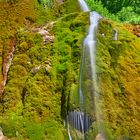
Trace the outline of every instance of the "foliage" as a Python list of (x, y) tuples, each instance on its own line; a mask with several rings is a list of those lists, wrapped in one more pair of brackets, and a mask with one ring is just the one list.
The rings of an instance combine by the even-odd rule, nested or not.
[(10, 138), (16, 140), (37, 140), (50, 139), (54, 140), (58, 138), (58, 137), (62, 139), (60, 140), (65, 140), (66, 134), (61, 124), (54, 120), (46, 120), (41, 123), (39, 123), (27, 120), (27, 119), (20, 116), (17, 116), (13, 114), (10, 114), (8, 118), (3, 119), (1, 117), (0, 124), (3, 129), (4, 135), (8, 136)]
[(134, 8), (139, 7), (140, 2), (139, 4), (138, 0), (132, 0), (134, 1), (126, 0), (94, 0), (97, 2), (102, 2), (103, 6), (107, 8), (109, 11), (109, 12), (114, 13), (116, 13), (122, 10), (122, 8), (132, 6), (134, 7), (132, 8), (136, 7)]
[[(140, 23), (140, 19), (138, 7), (139, 7), (137, 3), (136, 5), (137, 1), (124, 1), (120, 2), (119, 0), (113, 1), (107, 1), (101, 0), (103, 1), (93, 0), (86, 0), (88, 4), (92, 11), (93, 10), (99, 12), (101, 15), (107, 18), (117, 21), (125, 22), (129, 23), (138, 24)], [(136, 10), (137, 8), (137, 12)]]
[(136, 24), (139, 23), (140, 19), (140, 16), (133, 11), (135, 10), (131, 7), (125, 7), (127, 8), (122, 8), (122, 10), (117, 13), (117, 17), (123, 22), (127, 22), (130, 23), (128, 22)]

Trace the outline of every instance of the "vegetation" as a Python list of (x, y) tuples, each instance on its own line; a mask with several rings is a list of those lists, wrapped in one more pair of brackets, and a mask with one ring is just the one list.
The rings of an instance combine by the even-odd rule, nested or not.
[[(77, 9), (77, 4), (75, 4), (76, 8), (72, 8), (70, 7), (69, 11), (74, 12), (68, 15), (65, 15), (59, 19), (54, 23), (54, 27), (46, 27), (45, 29), (49, 31), (51, 35), (55, 36), (54, 42), (49, 42), (45, 45), (43, 42), (42, 36), (35, 31), (37, 28), (41, 28), (45, 24), (49, 25), (49, 21), (56, 18), (58, 14), (62, 14), (68, 9), (67, 5), (61, 5), (59, 13), (51, 13), (51, 9), (47, 8), (43, 9), (43, 5), (41, 2), (40, 4), (35, 2), (34, 5), (37, 9), (35, 12), (33, 7), (33, 13), (31, 13), (31, 17), (23, 17), (23, 21), (19, 21), (22, 23), (14, 23), (13, 26), (16, 25), (14, 29), (8, 25), (5, 27), (10, 28), (15, 33), (14, 36), (16, 39), (15, 49), (13, 59), (8, 73), (7, 82), (0, 100), (0, 125), (2, 126), (4, 134), (10, 138), (23, 140), (26, 139), (36, 140), (47, 139), (54, 140), (58, 138), (58, 137), (62, 140), (67, 139), (67, 135), (66, 130), (63, 125), (63, 119), (65, 119), (67, 113), (67, 109), (70, 108), (69, 103), (70, 94), (76, 91), (78, 84), (79, 70), (81, 51), (81, 46), (84, 33), (88, 24), (88, 15), (85, 13), (76, 13), (74, 9)], [(50, 13), (49, 17), (45, 18), (46, 12), (46, 11)], [(18, 4), (13, 6), (18, 8), (21, 6)], [(28, 23), (22, 24), (24, 20)], [(4, 30), (2, 37), (5, 37)], [(44, 12), (44, 16), (40, 16)], [(7, 49), (5, 48), (2, 49), (7, 51)], [(7, 43), (7, 47), (10, 47)], [(9, 4), (7, 6), (11, 7)], [(4, 20), (1, 21), (4, 23)], [(56, 7), (56, 11), (58, 10)]]
[(103, 16), (107, 18), (112, 19), (116, 21), (128, 23), (139, 24), (140, 22), (140, 14), (139, 16), (140, 11), (139, 6), (140, 8), (140, 4), (137, 0), (135, 1), (129, 1), (129, 2), (125, 0), (120, 1), (118, 0), (113, 1), (109, 0), (86, 0), (88, 4), (91, 9), (91, 10), (95, 11), (94, 10), (98, 12)]
[[(12, 0), (6, 1), (2, 0), (0, 4), (0, 27), (2, 27), (0, 31), (0, 90), (2, 91), (3, 81), (6, 76), (7, 79), (6, 84), (3, 91), (0, 96), (0, 125), (3, 129), (4, 135), (11, 139), (18, 140), (54, 140), (58, 139), (63, 140), (69, 139), (64, 125), (64, 121), (68, 110), (79, 109), (78, 85), (80, 62), (82, 46), (82, 42), (89, 24), (88, 13), (84, 13), (80, 12), (77, 0), (65, 0), (63, 4), (59, 4), (56, 0)], [(100, 125), (108, 140), (119, 140), (131, 138), (135, 140), (139, 140), (140, 134), (140, 129), (139, 118), (140, 114), (139, 105), (139, 95), (140, 91), (139, 87), (140, 79), (140, 39), (128, 31), (124, 25), (107, 19), (102, 19), (99, 23), (99, 28), (97, 32), (96, 64), (98, 83), (97, 92), (100, 96), (99, 104), (101, 116), (100, 121)], [(95, 10), (105, 17), (121, 22), (140, 23), (138, 1), (134, 0), (131, 4), (126, 1), (108, 1), (86, 0), (93, 11)], [(94, 140), (98, 132), (98, 123), (94, 121), (86, 135), (87, 139)], [(50, 36), (54, 36), (54, 40), (46, 42), (43, 41), (43, 37), (37, 31), (43, 29), (48, 31)], [(7, 65), (10, 54), (14, 46), (14, 53), (11, 65), (7, 75), (5, 73), (5, 69)], [(81, 133), (72, 131), (73, 139), (81, 138)], [(118, 34), (118, 40), (113, 40), (114, 35), (113, 33), (114, 29)], [(91, 114), (90, 110), (86, 111)], [(90, 100), (86, 105), (90, 104)]]
[[(122, 10), (123, 7), (127, 7), (131, 6), (134, 10), (135, 12), (139, 13), (140, 11), (138, 11), (139, 5), (140, 4), (138, 0), (128, 1), (130, 0), (113, 0), (115, 1), (111, 0), (101, 0), (101, 1), (104, 7), (105, 7), (110, 11), (108, 12), (115, 13), (116, 13)], [(96, 0), (94, 1), (99, 2), (100, 0)]]
[[(139, 128), (140, 130), (139, 119), (140, 112), (138, 103), (139, 101), (139, 95), (140, 91), (139, 87), (140, 79), (140, 65), (139, 61), (140, 55), (140, 39), (135, 36), (131, 33), (127, 31), (127, 29), (120, 24), (110, 21), (103, 19), (99, 22), (99, 26), (97, 34), (97, 43), (98, 41), (96, 52), (96, 65), (98, 81), (98, 85), (97, 92), (100, 96), (97, 106), (100, 106), (100, 111), (97, 113), (100, 113), (100, 122), (101, 128), (104, 133), (109, 140), (119, 140), (127, 138), (137, 140), (139, 140), (140, 135)], [(92, 134), (95, 129), (96, 131), (96, 126), (97, 125), (93, 124), (91, 129), (88, 134), (88, 139), (96, 138)], [(118, 31), (118, 40), (113, 40), (113, 31), (114, 29)], [(96, 132), (95, 136), (98, 134)]]

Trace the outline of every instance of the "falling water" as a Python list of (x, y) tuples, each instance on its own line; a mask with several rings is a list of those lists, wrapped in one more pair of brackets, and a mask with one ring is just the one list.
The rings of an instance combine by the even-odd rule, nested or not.
[(82, 11), (86, 12), (90, 11), (85, 1), (83, 0), (78, 0), (80, 6)]
[[(98, 23), (98, 21), (101, 17), (96, 11), (88, 13), (90, 14), (90, 24), (87, 36), (86, 37), (84, 40), (83, 45), (83, 52), (81, 65), (80, 76), (79, 88), (80, 100), (80, 104), (82, 105), (82, 109), (84, 105), (87, 106), (86, 104), (87, 101), (90, 102), (90, 106), (89, 106), (83, 109), (90, 110), (96, 114), (96, 118), (97, 124), (99, 121), (99, 115), (98, 110), (99, 110), (97, 105), (98, 99), (99, 98), (97, 93), (96, 92), (96, 87), (97, 81), (95, 63), (95, 55), (96, 41), (95, 34), (97, 29)], [(79, 4), (80, 4), (82, 10), (85, 11), (89, 11), (89, 7), (88, 10), (84, 7), (88, 7), (87, 6), (84, 0), (79, 0)], [(88, 100), (89, 98), (91, 101), (91, 102)], [(87, 99), (85, 98), (90, 97)]]
[[(82, 68), (83, 70), (82, 74), (81, 72), (83, 78), (81, 78), (83, 82), (79, 82), (83, 84), (80, 87), (86, 88), (86, 92), (84, 89), (81, 89), (83, 95), (84, 97), (86, 93), (89, 97), (90, 95), (91, 103), (90, 101), (90, 106), (88, 106), (88, 110), (90, 110), (95, 113), (96, 123), (97, 121), (98, 130), (101, 134), (102, 132), (100, 122), (100, 117), (99, 113), (100, 109), (98, 105), (99, 97), (98, 93), (96, 92), (97, 82), (96, 68), (95, 57), (96, 42), (96, 38), (95, 34), (97, 29), (98, 23), (98, 21), (101, 17), (98, 13), (94, 11), (95, 12), (90, 12), (90, 24), (88, 34), (84, 40), (83, 46), (84, 58), (83, 63), (82, 65), (86, 68)], [(87, 99), (84, 103), (86, 106), (86, 104)], [(87, 85), (87, 81), (91, 81), (88, 83)], [(86, 70), (87, 74), (85, 73)], [(103, 137), (102, 140), (104, 139)], [(84, 75), (86, 74), (86, 76)]]
[(88, 129), (92, 122), (92, 120), (89, 115), (81, 111), (75, 110), (74, 111), (70, 111), (68, 116), (66, 117), (68, 117), (68, 121), (71, 125), (72, 126), (76, 129), (80, 131), (81, 133), (85, 133)]
[[(78, 130), (82, 133), (83, 137), (82, 139), (84, 140), (85, 138), (85, 133), (88, 129), (92, 123), (93, 121), (90, 116), (83, 112), (89, 111), (96, 114), (95, 117), (98, 124), (99, 116), (97, 112), (98, 110), (96, 105), (98, 100), (98, 95), (96, 92), (96, 83), (97, 79), (96, 77), (95, 58), (95, 51), (96, 43), (95, 34), (98, 24), (98, 20), (102, 17), (96, 12), (90, 12), (90, 24), (87, 36), (85, 38), (83, 44), (83, 50), (81, 63), (80, 72), (79, 90), (80, 102), (80, 110), (82, 111), (77, 111), (77, 110), (69, 112), (68, 117), (68, 121), (72, 127)], [(90, 11), (87, 5), (84, 0), (78, 0), (81, 8), (81, 10), (85, 12)]]
[(67, 115), (67, 130), (69, 138), (69, 140), (73, 140), (72, 139), (69, 126), (69, 119)]

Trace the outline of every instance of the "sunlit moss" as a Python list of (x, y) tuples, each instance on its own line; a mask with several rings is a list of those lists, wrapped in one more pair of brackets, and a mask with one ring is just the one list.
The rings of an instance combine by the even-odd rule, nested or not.
[[(140, 69), (139, 65), (138, 58), (140, 58), (140, 40), (121, 25), (110, 21), (101, 20), (99, 24), (99, 28), (97, 34), (97, 40), (98, 42), (96, 51), (97, 73), (98, 74), (100, 94), (101, 94), (100, 98), (102, 102), (102, 114), (103, 120), (107, 121), (110, 130), (114, 138), (121, 136), (131, 137), (135, 139), (138, 139), (140, 135), (139, 130), (140, 125), (138, 125), (139, 107), (140, 106), (136, 103), (139, 102), (139, 83), (140, 85), (139, 79), (140, 75), (139, 70)], [(118, 32), (118, 40), (114, 41), (113, 38), (113, 29), (116, 29)]]

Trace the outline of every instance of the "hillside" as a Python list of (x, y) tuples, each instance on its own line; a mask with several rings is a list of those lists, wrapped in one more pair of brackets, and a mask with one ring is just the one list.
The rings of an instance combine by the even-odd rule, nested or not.
[[(89, 24), (89, 12), (81, 12), (81, 11), (77, 0), (53, 1), (48, 2), (39, 0), (17, 0), (19, 1), (5, 2), (0, 2), (0, 53), (1, 51), (0, 60), (0, 125), (5, 136), (12, 140), (55, 140), (59, 138), (59, 140), (65, 140), (69, 139), (66, 124), (67, 126), (66, 118), (69, 111), (78, 110), (80, 109), (78, 92), (79, 84), (80, 66), (82, 54), (83, 41), (85, 36), (86, 36)], [(105, 134), (107, 140), (125, 140), (130, 139), (135, 140), (139, 140), (140, 136), (140, 81), (140, 51), (139, 24), (135, 25), (117, 22), (107, 18), (100, 19), (96, 35), (97, 44), (95, 53), (96, 57), (97, 83), (96, 92), (101, 96), (97, 105), (99, 107), (100, 121), (100, 126)], [(98, 130), (97, 122), (93, 121), (85, 136), (87, 140), (94, 140), (99, 133)], [(73, 139), (81, 139), (81, 132), (78, 131), (70, 127), (71, 134)], [(94, 116), (91, 111), (87, 109), (86, 111), (94, 120)], [(118, 36), (114, 36), (116, 31)], [(88, 100), (87, 105), (91, 103)]]
[[(117, 138), (123, 139), (123, 137), (129, 137), (135, 140), (139, 140), (140, 136), (139, 128), (140, 128), (139, 122), (140, 110), (139, 102), (140, 84), (140, 45), (140, 39), (136, 36), (129, 32), (126, 27), (120, 24), (111, 21), (101, 20), (99, 24), (99, 28), (97, 33), (98, 43), (96, 53), (97, 69), (98, 79), (99, 77), (98, 86), (98, 91), (101, 97), (101, 113), (102, 119), (105, 124), (105, 129), (108, 128), (107, 132), (109, 136), (110, 135), (108, 139), (112, 139)], [(118, 34), (117, 40), (114, 40), (114, 35), (113, 30), (117, 30)]]

